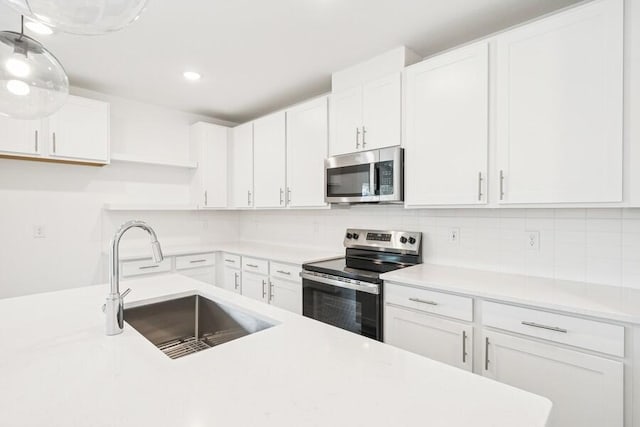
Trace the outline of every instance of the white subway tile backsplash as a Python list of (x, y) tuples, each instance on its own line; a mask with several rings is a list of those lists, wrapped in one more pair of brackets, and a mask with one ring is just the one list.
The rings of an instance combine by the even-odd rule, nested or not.
[[(299, 245), (301, 241), (327, 248), (341, 250), (344, 231), (349, 227), (416, 230), (423, 232), (423, 253), (425, 262), (581, 281), (590, 281), (612, 285), (640, 288), (640, 209), (459, 209), (416, 209), (406, 210), (401, 206), (356, 206), (327, 210), (283, 211), (247, 211), (240, 214), (240, 237), (245, 240), (270, 241)], [(539, 250), (529, 250), (527, 243), (528, 231), (540, 232)], [(448, 238), (451, 228), (459, 228), (459, 243), (451, 243)]]

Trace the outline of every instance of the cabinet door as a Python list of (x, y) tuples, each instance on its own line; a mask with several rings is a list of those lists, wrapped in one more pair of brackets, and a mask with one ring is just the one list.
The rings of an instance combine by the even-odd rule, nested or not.
[(268, 277), (266, 276), (245, 271), (242, 275), (242, 295), (246, 296), (250, 298), (265, 302), (268, 300)]
[(253, 122), (232, 128), (232, 142), (230, 146), (231, 180), (231, 206), (240, 208), (253, 207)]
[(546, 397), (552, 401), (553, 405), (548, 426), (553, 427), (575, 426), (586, 427), (623, 427), (623, 363), (558, 347), (553, 345), (493, 332), (485, 332), (483, 339), (484, 348), (483, 375), (524, 390)]
[(194, 200), (199, 207), (206, 208), (222, 208), (227, 206), (227, 150), (228, 128), (214, 124), (204, 123), (197, 123), (191, 126), (190, 138), (197, 155), (198, 167), (194, 175), (193, 182)]
[(623, 96), (623, 1), (606, 0), (588, 4), (505, 33), (497, 37), (497, 121), (498, 179), (502, 175), (500, 202), (507, 203), (618, 202), (622, 200)]
[(255, 178), (254, 182), (255, 200), (254, 206), (270, 208), (285, 207), (286, 174), (286, 119), (285, 112), (279, 112), (254, 121), (254, 172)]
[(336, 155), (354, 152), (358, 151), (362, 149), (362, 136), (361, 132), (362, 118), (362, 87), (357, 87), (339, 93), (335, 93), (330, 96), (330, 136), (329, 155)]
[(324, 193), (324, 161), (327, 155), (328, 139), (328, 110), (327, 97), (319, 99), (297, 106), (287, 111), (287, 202), (289, 207), (304, 207), (325, 206)]
[(481, 43), (438, 56), (408, 68), (405, 72), (406, 113), (405, 170), (405, 198), (407, 206), (434, 205), (479, 204), (486, 203), (486, 185), (488, 154), (488, 43)]
[(41, 141), (42, 137), (41, 124), (41, 120), (21, 120), (4, 117), (0, 117), (0, 153), (4, 154), (13, 155), (27, 154), (28, 155), (37, 155), (41, 154)]
[(240, 270), (226, 267), (225, 266), (223, 274), (223, 281), (222, 286), (223, 288), (237, 293), (241, 293), (241, 274)]
[(472, 359), (473, 328), (469, 325), (447, 320), (424, 313), (387, 304), (384, 313), (384, 341), (389, 344), (468, 371), (472, 371), (473, 364)]
[(302, 283), (299, 281), (290, 281), (273, 278), (270, 278), (269, 300), (271, 304), (278, 307), (302, 315), (302, 302), (303, 298), (302, 293)]
[(193, 268), (194, 269), (179, 270), (177, 273), (183, 275), (208, 284), (215, 285), (215, 266), (209, 266), (211, 267)]
[(67, 103), (57, 112), (48, 118), (49, 130), (49, 156), (108, 163), (109, 159), (109, 137), (110, 133), (109, 116), (109, 104), (102, 102), (74, 96), (69, 96)]
[(401, 116), (402, 99), (401, 80), (401, 73), (395, 73), (389, 76), (376, 80), (364, 85), (362, 103), (363, 107), (362, 148), (366, 150), (384, 147), (400, 145), (402, 129)]

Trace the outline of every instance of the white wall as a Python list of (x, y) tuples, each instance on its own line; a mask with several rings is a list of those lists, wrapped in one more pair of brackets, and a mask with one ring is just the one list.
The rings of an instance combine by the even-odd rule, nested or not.
[[(104, 203), (188, 203), (190, 198), (189, 189), (192, 170), (114, 162), (104, 168), (0, 159), (0, 287), (0, 298), (100, 283), (107, 281), (106, 259), (104, 252), (113, 233), (122, 222), (135, 218), (147, 219), (158, 233), (162, 243), (167, 245), (205, 241), (235, 239), (237, 235), (237, 217), (231, 213), (167, 212), (162, 213), (104, 212)], [(111, 123), (112, 151), (138, 155), (159, 160), (189, 160), (189, 124), (200, 120), (213, 121), (203, 117), (77, 89), (72, 92), (82, 96), (105, 100), (111, 103)], [(135, 229), (123, 241), (124, 246), (146, 245), (146, 237)], [(44, 226), (46, 237), (37, 239), (32, 236), (35, 225)]]
[[(336, 209), (329, 211), (245, 212), (241, 214), (240, 235), (243, 240), (270, 241), (274, 240), (302, 246), (317, 245), (342, 251), (343, 235), (347, 227), (382, 229), (400, 229), (424, 232), (424, 262), (583, 281), (640, 288), (640, 209), (502, 209), (408, 210), (393, 205)], [(540, 232), (540, 251), (528, 249), (528, 232), (532, 230)], [(459, 228), (461, 237), (456, 245), (448, 239), (451, 228)]]

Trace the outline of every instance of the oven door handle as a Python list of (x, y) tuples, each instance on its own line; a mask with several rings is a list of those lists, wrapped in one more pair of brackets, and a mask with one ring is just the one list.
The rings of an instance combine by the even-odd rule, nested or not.
[(335, 279), (319, 276), (304, 271), (299, 274), (304, 279), (342, 288), (345, 288), (377, 295), (380, 294), (380, 289), (379, 285), (371, 283), (365, 283), (361, 282), (358, 284), (355, 283), (342, 281)]

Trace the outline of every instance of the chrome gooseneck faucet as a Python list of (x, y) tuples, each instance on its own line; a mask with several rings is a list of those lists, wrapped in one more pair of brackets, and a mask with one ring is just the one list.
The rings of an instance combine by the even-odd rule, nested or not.
[(116, 335), (122, 333), (124, 327), (123, 310), (123, 298), (131, 291), (128, 289), (120, 295), (119, 284), (119, 244), (121, 239), (125, 232), (132, 228), (140, 228), (146, 231), (150, 236), (154, 262), (160, 262), (164, 259), (155, 231), (143, 221), (133, 220), (123, 224), (111, 240), (110, 255), (109, 261), (110, 265), (109, 277), (110, 275), (110, 290), (103, 308), (106, 318), (106, 335)]

